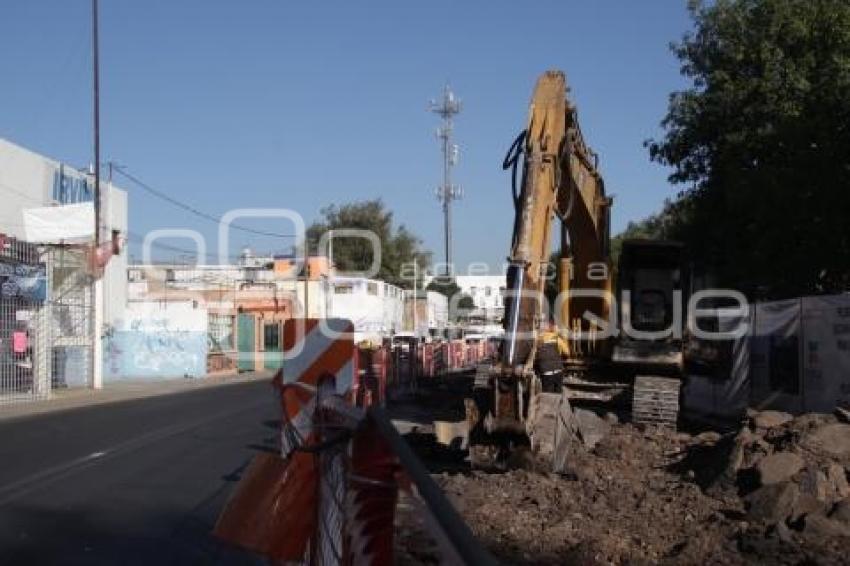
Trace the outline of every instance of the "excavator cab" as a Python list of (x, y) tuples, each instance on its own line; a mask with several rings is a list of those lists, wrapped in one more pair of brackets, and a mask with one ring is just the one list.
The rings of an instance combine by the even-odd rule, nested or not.
[(683, 370), (683, 345), (682, 332), (684, 328), (689, 288), (689, 279), (683, 244), (677, 242), (660, 240), (632, 239), (624, 241), (618, 264), (617, 279), (617, 297), (620, 302), (619, 335), (613, 350), (613, 362), (621, 365), (632, 366), (643, 371), (677, 375)]

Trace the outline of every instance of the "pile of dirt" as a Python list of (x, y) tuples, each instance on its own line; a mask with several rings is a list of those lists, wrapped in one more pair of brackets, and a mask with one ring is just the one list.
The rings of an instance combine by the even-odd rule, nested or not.
[(850, 544), (850, 425), (830, 415), (806, 414), (795, 418), (788, 414), (774, 411), (749, 412), (746, 424), (735, 436), (723, 439), (705, 453), (717, 464), (714, 477), (707, 475), (703, 477), (707, 491), (713, 493), (733, 491), (742, 497), (750, 520), (771, 530), (788, 543), (813, 548), (833, 544), (837, 538), (843, 538), (843, 544)]
[(590, 450), (578, 448), (571, 456), (566, 475), (548, 474), (546, 464), (528, 456), (529, 467), (498, 473), (473, 472), (435, 475), (437, 481), (479, 538), (502, 562), (520, 564), (604, 564), (663, 563), (680, 564), (813, 563), (818, 564), (847, 563), (846, 550), (850, 541), (850, 504), (845, 493), (850, 436), (833, 417), (808, 415), (794, 419), (781, 414), (753, 413), (741, 432), (724, 435), (710, 431), (695, 436), (628, 424), (617, 424)]

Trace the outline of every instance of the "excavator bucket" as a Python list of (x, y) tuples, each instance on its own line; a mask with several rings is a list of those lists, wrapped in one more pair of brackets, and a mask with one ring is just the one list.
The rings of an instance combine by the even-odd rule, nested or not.
[(552, 471), (556, 473), (566, 473), (570, 457), (577, 450), (591, 449), (608, 434), (611, 424), (590, 409), (573, 407), (566, 392), (558, 393), (540, 392), (532, 397), (527, 427), (533, 450), (551, 462)]
[(566, 469), (569, 455), (575, 448), (580, 433), (578, 421), (566, 395), (562, 393), (541, 392), (532, 396), (527, 423), (527, 429), (533, 450), (543, 457), (551, 461), (553, 473), (563, 473)]

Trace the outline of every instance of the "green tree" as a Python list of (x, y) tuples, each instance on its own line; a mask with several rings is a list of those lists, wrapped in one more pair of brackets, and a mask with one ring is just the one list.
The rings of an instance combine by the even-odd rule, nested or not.
[(427, 285), (426, 289), (430, 291), (434, 291), (442, 294), (451, 300), (452, 297), (461, 292), (460, 288), (453, 277), (439, 276), (435, 276)]
[(717, 0), (711, 3), (693, 2), (689, 5), (695, 29), (671, 48), (681, 62), (681, 73), (692, 81), (691, 88), (671, 94), (663, 139), (647, 142), (652, 159), (674, 168), (669, 180), (686, 188), (661, 212), (666, 237), (680, 239), (688, 245), (691, 256), (712, 267), (720, 282), (750, 292), (762, 287), (775, 297), (815, 292), (846, 290), (850, 279), (850, 115), (850, 3), (846, 0)]
[(471, 311), (475, 308), (473, 297), (463, 293), (453, 277), (436, 276), (427, 284), (426, 290), (433, 291), (443, 294), (448, 300), (450, 310), (449, 315), (450, 319), (454, 321), (467, 317)]
[[(321, 237), (330, 230), (351, 229), (366, 230), (376, 234), (381, 246), (380, 254), (381, 260), (378, 278), (404, 288), (412, 288), (414, 275), (413, 264), (417, 265), (416, 274), (420, 281), (431, 260), (431, 253), (422, 249), (422, 241), (403, 225), (394, 228), (392, 214), (380, 199), (376, 199), (340, 205), (331, 205), (321, 210), (322, 218), (307, 227), (308, 249), (313, 253), (328, 253), (327, 249), (317, 250)], [(336, 267), (343, 271), (365, 271), (372, 265), (374, 251), (368, 242), (358, 237), (337, 236), (333, 238), (333, 261)]]

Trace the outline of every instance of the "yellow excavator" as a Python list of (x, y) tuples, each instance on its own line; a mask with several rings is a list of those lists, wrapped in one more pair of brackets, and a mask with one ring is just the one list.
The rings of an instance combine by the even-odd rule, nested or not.
[[(611, 400), (617, 391), (628, 390), (640, 415), (674, 423), (677, 418), (679, 382), (675, 374), (681, 366), (680, 345), (666, 340), (628, 341), (612, 336), (609, 320), (613, 302), (610, 251), (610, 213), (613, 199), (606, 194), (597, 155), (588, 147), (578, 122), (576, 106), (570, 102), (565, 77), (561, 71), (549, 71), (539, 78), (532, 97), (527, 126), (508, 150), (503, 166), (512, 171), (515, 215), (507, 275), (503, 340), (496, 365), (487, 371), (485, 401), (474, 412), (487, 434), (510, 438), (525, 437), (535, 451), (552, 456), (555, 470), (563, 467), (571, 438), (584, 433), (570, 403), (582, 398)], [(647, 320), (668, 322), (673, 300), (667, 291), (682, 283), (681, 249), (674, 244), (630, 242), (626, 247), (631, 263), (623, 266), (627, 285), (650, 282), (649, 288), (633, 290), (624, 314), (651, 314)], [(555, 219), (559, 220), (560, 249), (556, 275), (549, 271)], [(668, 370), (670, 376), (634, 376), (635, 370), (649, 367)], [(546, 300), (546, 282), (556, 280), (558, 293), (554, 301)], [(668, 260), (643, 265), (645, 257)], [(656, 252), (644, 254), (646, 246)], [(616, 357), (626, 362), (615, 364)]]

